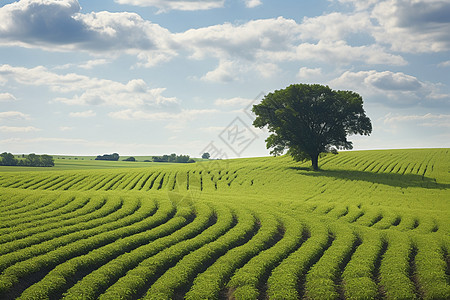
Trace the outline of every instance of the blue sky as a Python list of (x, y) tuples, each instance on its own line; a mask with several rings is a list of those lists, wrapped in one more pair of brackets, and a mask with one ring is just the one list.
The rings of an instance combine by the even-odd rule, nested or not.
[(352, 90), (363, 96), (365, 109), (373, 124), (373, 133), (369, 137), (353, 136), (354, 149), (378, 149), (432, 147), (450, 147), (450, 1), (434, 0), (405, 1), (401, 0), (331, 0), (325, 1), (213, 0), (165, 1), (159, 0), (23, 0), (19, 1), (0, 1), (0, 133), (0, 148), (1, 152), (93, 155), (116, 152), (122, 155), (150, 155), (174, 153), (198, 156), (204, 151), (215, 152), (215, 157), (244, 157), (269, 155), (265, 145), (266, 131), (253, 128), (248, 108), (261, 99), (261, 95), (297, 83), (316, 83), (328, 85), (333, 89)]

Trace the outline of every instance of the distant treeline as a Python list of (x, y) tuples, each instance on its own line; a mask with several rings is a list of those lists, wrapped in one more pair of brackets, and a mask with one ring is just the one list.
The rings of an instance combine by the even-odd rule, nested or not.
[(162, 162), (181, 163), (191, 163), (195, 162), (192, 158), (191, 160), (189, 155), (176, 155), (174, 152), (173, 154), (160, 156), (153, 156), (152, 158), (153, 162)]
[[(156, 156), (152, 156), (152, 160), (145, 160), (145, 162), (159, 162), (180, 163), (193, 163), (196, 161), (192, 159), (191, 159), (189, 155), (178, 155), (174, 153), (168, 155)], [(114, 154), (110, 154), (98, 155), (95, 159), (95, 160), (116, 161), (118, 161), (120, 157), (118, 153), (112, 153)], [(137, 161), (135, 157), (129, 157), (125, 159), (122, 160), (125, 161)]]
[(45, 154), (43, 155), (37, 155), (33, 153), (26, 155), (22, 155), (22, 158), (16, 159), (14, 155), (10, 153), (4, 152), (0, 155), (0, 165), (5, 166), (18, 166), (41, 167), (54, 167), (54, 162), (53, 157)]
[(95, 160), (99, 160), (114, 161), (118, 161), (120, 156), (119, 155), (118, 153), (112, 153), (114, 154), (110, 154), (98, 155), (95, 159)]

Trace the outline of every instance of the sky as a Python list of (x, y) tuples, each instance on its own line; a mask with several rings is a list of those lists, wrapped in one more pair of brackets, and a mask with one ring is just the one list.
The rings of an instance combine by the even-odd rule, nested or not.
[(369, 136), (349, 136), (355, 150), (407, 148), (450, 147), (450, 0), (321, 0), (311, 1), (289, 0), (53, 0), (0, 1), (0, 152), (81, 155), (94, 155), (117, 152), (121, 155), (158, 155), (174, 153), (198, 157), (204, 152), (209, 152), (213, 158), (269, 156), (264, 141), (268, 135), (267, 130), (254, 128), (251, 107), (269, 93), (297, 83), (314, 83), (326, 85), (335, 90), (351, 90), (363, 96), (365, 112), (372, 122), (374, 132)]

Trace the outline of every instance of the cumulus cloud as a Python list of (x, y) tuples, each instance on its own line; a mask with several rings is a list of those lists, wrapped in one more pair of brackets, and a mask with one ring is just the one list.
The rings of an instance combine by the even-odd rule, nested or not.
[(235, 25), (228, 23), (195, 29), (191, 29), (174, 35), (175, 40), (184, 45), (189, 49), (193, 51), (192, 58), (199, 59), (213, 55), (217, 57), (239, 57), (254, 60), (262, 51), (276, 51), (287, 50), (291, 48), (294, 42), (298, 40), (299, 27), (296, 21), (281, 17), (274, 19), (253, 20), (240, 25)]
[(316, 44), (304, 43), (299, 45), (296, 50), (296, 53), (293, 55), (293, 59), (304, 60), (306, 61), (310, 60), (330, 63), (337, 65), (347, 65), (356, 62), (361, 62), (369, 64), (380, 64), (403, 65), (408, 63), (400, 56), (386, 52), (383, 48), (377, 45), (359, 46), (354, 47), (349, 45), (344, 41), (328, 42), (320, 41)]
[(445, 61), (438, 64), (439, 67), (450, 67), (450, 60), (446, 61)]
[(62, 0), (58, 1), (36, 0), (23, 0), (0, 7), (0, 45), (17, 45), (29, 47), (38, 47), (53, 51), (82, 50), (92, 52), (107, 52), (111, 53), (122, 52), (133, 54), (157, 52), (161, 55), (170, 56), (176, 54), (172, 49), (170, 34), (168, 30), (158, 25), (142, 19), (138, 14), (125, 12), (115, 13), (105, 12), (94, 12), (82, 15), (80, 6), (77, 0)]
[(201, 109), (183, 110), (180, 112), (175, 113), (165, 112), (150, 112), (138, 110), (127, 109), (120, 111), (108, 113), (110, 117), (115, 119), (130, 120), (138, 120), (161, 121), (183, 121), (192, 120), (201, 115), (210, 114), (218, 112), (217, 110), (213, 109)]
[[(291, 19), (280, 17), (271, 19), (252, 20), (243, 24), (232, 24), (228, 23), (195, 29), (191, 29), (181, 33), (174, 34), (174, 39), (180, 44), (186, 45), (185, 49), (191, 51), (191, 58), (200, 60), (209, 57), (213, 57), (219, 59), (219, 66), (206, 74), (202, 79), (210, 81), (220, 81), (227, 82), (232, 81), (237, 74), (255, 71), (265, 77), (270, 77), (279, 70), (277, 64), (281, 62), (292, 61), (317, 61), (340, 65), (350, 64), (359, 61), (369, 64), (382, 64), (403, 65), (407, 63), (401, 56), (389, 53), (382, 47), (377, 45), (359, 46), (352, 46), (341, 40), (332, 39), (326, 40), (322, 39), (315, 43), (306, 42), (301, 38), (308, 39), (318, 32), (313, 28), (305, 27)], [(262, 63), (271, 66), (268, 73), (266, 68), (261, 68)]]
[(434, 114), (428, 113), (423, 115), (399, 115), (389, 114), (385, 116), (383, 120), (385, 124), (392, 124), (408, 122), (413, 122), (421, 126), (430, 127), (450, 127), (450, 114)]
[(245, 3), (246, 7), (251, 8), (252, 8), (262, 5), (262, 1), (260, 0), (245, 0)]
[[(336, 0), (339, 2), (345, 4), (350, 4), (355, 6), (357, 10), (363, 10), (367, 9), (380, 1), (378, 0)], [(328, 0), (331, 1), (337, 1), (335, 0)]]
[(84, 63), (78, 66), (81, 68), (86, 69), (91, 69), (95, 67), (95, 66), (107, 64), (109, 62), (105, 59), (98, 59), (94, 60), (90, 60), (85, 63)]
[(7, 111), (5, 112), (0, 112), (0, 121), (7, 120), (29, 120), (30, 118), (30, 116), (21, 112), (15, 111)]
[(163, 96), (164, 88), (150, 88), (144, 80), (140, 79), (133, 79), (124, 84), (119, 82), (105, 79), (94, 78), (73, 73), (61, 75), (50, 71), (42, 66), (35, 67), (30, 69), (22, 67), (15, 67), (8, 65), (0, 65), (0, 79), (15, 81), (21, 84), (39, 86), (45, 86), (49, 87), (51, 91), (64, 94), (65, 92), (72, 95), (68, 97), (59, 97), (54, 99), (54, 101), (75, 105), (103, 105), (136, 107), (141, 106), (156, 106), (161, 107), (177, 105), (176, 98)]
[(206, 10), (223, 7), (225, 0), (163, 0), (115, 0), (116, 3), (123, 4), (139, 6), (144, 7), (157, 7), (159, 10), (159, 12), (164, 12), (172, 10), (191, 11)]
[(398, 51), (418, 53), (423, 52), (440, 52), (450, 50), (450, 37), (448, 33), (450, 32), (450, 2), (439, 0), (419, 0), (415, 1), (393, 0), (381, 2), (375, 6), (372, 13), (372, 17), (376, 19), (379, 25), (372, 33), (378, 42), (390, 44), (393, 50)]
[[(417, 53), (430, 52), (441, 52), (450, 50), (450, 37), (447, 32), (450, 32), (450, 2), (441, 0), (417, 0), (413, 1), (401, 0), (336, 0), (341, 3), (354, 5), (356, 11), (353, 16), (360, 14), (367, 14), (365, 21), (370, 22), (369, 27), (361, 27), (369, 29), (368, 33), (372, 35), (378, 43), (390, 45), (392, 49), (396, 51)], [(339, 33), (339, 23), (330, 22), (328, 27), (332, 28), (336, 25)], [(319, 30), (317, 34), (321, 34)], [(327, 18), (331, 21), (330, 17)]]
[(318, 78), (322, 76), (322, 72), (321, 68), (313, 68), (301, 67), (297, 75), (297, 78), (301, 79), (305, 79)]
[(216, 69), (213, 70), (206, 73), (201, 79), (205, 81), (216, 82), (229, 82), (237, 80), (237, 74), (239, 74), (239, 70), (238, 72), (239, 67), (237, 64), (232, 61), (221, 61)]
[(361, 12), (350, 14), (345, 14), (337, 12), (331, 13), (316, 17), (305, 17), (300, 25), (301, 31), (300, 36), (305, 40), (318, 40), (335, 41), (342, 40), (352, 34), (363, 33), (367, 33), (371, 31), (374, 25), (371, 22), (369, 12)]
[(16, 101), (17, 100), (15, 96), (9, 93), (0, 93), (0, 102)]
[(65, 131), (70, 131), (76, 128), (68, 126), (61, 126), (60, 125), (59, 130), (64, 132)]
[(22, 127), (4, 126), (0, 126), (0, 132), (11, 133), (23, 133), (40, 131), (41, 130), (37, 128), (32, 126)]
[(385, 101), (385, 104), (392, 104), (415, 105), (419, 103), (425, 105), (433, 99), (448, 98), (450, 95), (440, 93), (437, 85), (430, 83), (421, 81), (415, 77), (399, 72), (384, 71), (380, 72), (373, 70), (368, 71), (362, 71), (356, 72), (348, 71), (344, 72), (341, 76), (331, 81), (329, 84), (335, 88), (350, 89), (354, 90), (366, 96), (379, 95), (383, 95), (392, 101)]
[(248, 105), (254, 101), (253, 99), (249, 99), (240, 97), (233, 97), (235, 98), (225, 99), (219, 99), (215, 100), (214, 104), (217, 106), (222, 107), (244, 107)]
[(87, 110), (89, 111), (77, 112), (73, 112), (69, 113), (69, 116), (77, 118), (87, 118), (96, 116), (96, 113), (92, 110)]

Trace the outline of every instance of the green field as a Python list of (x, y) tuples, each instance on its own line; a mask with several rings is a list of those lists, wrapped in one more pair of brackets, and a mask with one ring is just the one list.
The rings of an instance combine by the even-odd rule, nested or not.
[(128, 162), (109, 162), (57, 159), (54, 168), (0, 168), (0, 299), (292, 299), (450, 299), (450, 149), (417, 149), (343, 152), (337, 155), (327, 155), (319, 161), (322, 171), (314, 172), (309, 169), (310, 162), (297, 163), (287, 156), (198, 162), (194, 164), (171, 164)]

